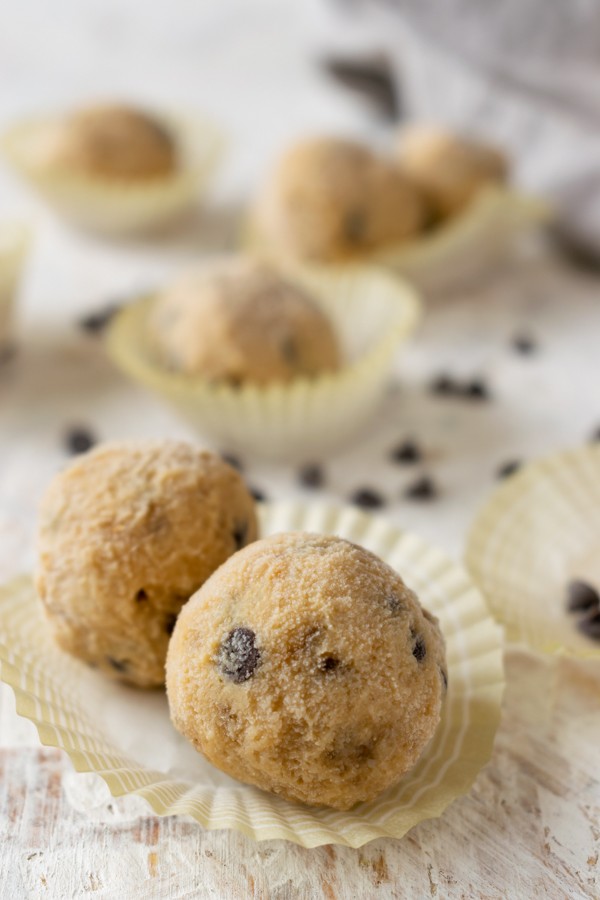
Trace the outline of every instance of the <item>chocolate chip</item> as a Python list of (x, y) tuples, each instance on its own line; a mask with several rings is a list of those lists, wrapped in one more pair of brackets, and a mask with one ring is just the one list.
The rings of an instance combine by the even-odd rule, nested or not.
[(251, 629), (244, 627), (239, 627), (232, 630), (221, 644), (218, 654), (218, 663), (221, 673), (236, 684), (240, 684), (251, 678), (257, 668), (260, 664), (261, 654), (255, 643), (256, 635)]
[(485, 381), (480, 378), (474, 378), (465, 384), (462, 392), (465, 397), (476, 400), (486, 400), (490, 399), (490, 394), (489, 389)]
[(588, 616), (582, 619), (578, 623), (578, 627), (581, 632), (587, 636), (595, 640), (600, 640), (600, 611), (594, 611)]
[(164, 624), (164, 629), (167, 635), (171, 636), (175, 627), (177, 620), (177, 615), (173, 614), (168, 614), (165, 619)]
[(594, 431), (592, 433), (590, 439), (593, 442), (600, 442), (600, 427), (599, 427)]
[(420, 662), (425, 658), (426, 654), (426, 646), (425, 641), (422, 635), (414, 635), (413, 633), (414, 641), (412, 651), (413, 655), (418, 662)]
[(430, 384), (430, 391), (436, 395), (445, 396), (458, 395), (462, 392), (460, 386), (453, 377), (445, 373), (441, 373), (434, 378)]
[(448, 676), (445, 670), (440, 667), (439, 666), (439, 670), (441, 677), (443, 685), (445, 691), (447, 691), (448, 685)]
[(392, 594), (386, 596), (384, 601), (386, 606), (389, 608), (392, 613), (397, 613), (403, 609), (403, 604), (397, 596)]
[(249, 488), (250, 493), (256, 502), (265, 502), (267, 498), (265, 493), (261, 490), (257, 488)]
[(585, 611), (593, 609), (600, 610), (600, 596), (597, 590), (587, 583), (578, 579), (574, 579), (567, 585), (567, 607), (570, 612), (574, 612)]
[(242, 386), (243, 382), (243, 379), (241, 375), (230, 374), (223, 378), (223, 382), (235, 390), (239, 390)]
[(128, 668), (128, 662), (123, 660), (118, 660), (107, 655), (106, 659), (110, 666), (116, 671), (122, 673), (127, 672)]
[(510, 460), (500, 466), (497, 470), (496, 474), (499, 479), (503, 479), (508, 477), (512, 475), (516, 472), (521, 468), (522, 464), (519, 460)]
[(529, 335), (525, 333), (513, 335), (511, 343), (512, 346), (515, 351), (523, 355), (532, 355), (537, 349), (537, 345), (534, 339)]
[(238, 550), (243, 548), (246, 544), (247, 540), (247, 523), (244, 522), (236, 526), (233, 531), (233, 537), (235, 545)]
[(318, 668), (322, 671), (328, 672), (338, 668), (339, 664), (339, 660), (330, 656), (319, 659)]
[(233, 454), (225, 453), (220, 453), (221, 457), (223, 461), (238, 471), (243, 471), (243, 465), (239, 458)]
[(410, 464), (420, 462), (422, 458), (422, 452), (414, 440), (405, 440), (392, 450), (390, 454), (391, 461), (406, 464)]
[(113, 302), (85, 316), (78, 321), (78, 326), (83, 330), (91, 334), (98, 334), (102, 332), (116, 314), (122, 307), (121, 303)]
[(352, 243), (358, 243), (364, 240), (367, 224), (367, 219), (365, 213), (360, 210), (353, 210), (344, 218), (344, 234), (348, 241)]
[(349, 499), (352, 504), (364, 509), (373, 509), (380, 508), (385, 505), (385, 501), (381, 494), (369, 488), (359, 488), (350, 497)]
[(144, 602), (148, 600), (148, 595), (144, 588), (138, 590), (135, 596), (135, 601), (139, 603), (140, 602)]
[(67, 432), (65, 438), (65, 443), (67, 451), (74, 455), (87, 452), (97, 443), (97, 439), (89, 429), (82, 427), (72, 427)]
[(404, 492), (404, 496), (409, 499), (422, 500), (427, 500), (434, 499), (438, 493), (436, 486), (432, 479), (428, 476), (423, 476), (407, 487)]
[(298, 480), (303, 487), (315, 489), (321, 488), (324, 482), (324, 475), (323, 470), (318, 464), (307, 464), (300, 469), (298, 473)]

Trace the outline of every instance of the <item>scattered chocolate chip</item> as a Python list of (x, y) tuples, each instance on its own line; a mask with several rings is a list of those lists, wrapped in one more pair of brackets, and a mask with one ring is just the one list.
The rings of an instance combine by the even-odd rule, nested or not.
[(303, 487), (315, 489), (322, 488), (324, 481), (324, 475), (323, 470), (318, 464), (307, 464), (300, 469), (298, 473), (298, 480)]
[(448, 676), (446, 671), (440, 667), (439, 669), (444, 689), (444, 691), (447, 691), (448, 685)]
[(404, 496), (409, 499), (424, 500), (434, 499), (438, 493), (437, 487), (433, 481), (429, 476), (423, 476), (407, 487), (404, 492)]
[(238, 550), (243, 548), (246, 544), (247, 538), (247, 523), (244, 522), (238, 525), (234, 528), (233, 535), (234, 542)]
[(349, 499), (352, 504), (364, 509), (373, 509), (380, 508), (385, 505), (385, 500), (379, 493), (369, 488), (362, 488), (356, 490), (350, 497)]
[(523, 333), (514, 335), (511, 342), (513, 349), (517, 352), (523, 355), (531, 355), (538, 349), (536, 341), (528, 334)]
[(420, 462), (422, 458), (422, 453), (419, 447), (414, 440), (405, 440), (392, 450), (390, 457), (392, 461), (405, 464), (410, 464)]
[(499, 479), (503, 479), (508, 477), (512, 475), (516, 472), (521, 468), (522, 464), (519, 460), (510, 460), (500, 466), (497, 470), (496, 474)]
[(261, 654), (255, 643), (256, 635), (251, 629), (244, 627), (239, 627), (232, 630), (221, 644), (218, 655), (218, 663), (221, 673), (236, 684), (240, 684), (251, 678), (257, 668), (260, 664)]
[(81, 329), (91, 334), (99, 334), (104, 330), (111, 320), (122, 307), (121, 303), (114, 302), (88, 314), (79, 320), (78, 324)]
[(354, 210), (347, 215), (344, 220), (344, 234), (350, 243), (359, 243), (364, 240), (367, 225), (367, 221), (365, 213), (359, 210)]
[(400, 611), (403, 607), (403, 605), (399, 598), (395, 594), (390, 594), (385, 597), (385, 605), (389, 608), (392, 613), (396, 613)]
[(578, 623), (578, 627), (581, 632), (587, 636), (595, 640), (600, 640), (600, 611), (594, 611), (588, 616), (582, 619)]
[(135, 596), (135, 601), (139, 603), (140, 602), (144, 602), (148, 600), (148, 595), (144, 588), (138, 590)]
[(82, 427), (73, 427), (68, 430), (65, 437), (65, 442), (68, 452), (75, 455), (86, 452), (92, 448), (97, 442), (96, 438), (89, 429)]
[(243, 471), (243, 465), (240, 459), (236, 456), (232, 454), (226, 453), (221, 453), (220, 455), (223, 461), (238, 471)]
[(332, 671), (339, 667), (339, 660), (330, 656), (319, 659), (318, 668), (322, 671)]
[(250, 487), (249, 490), (252, 496), (256, 502), (265, 502), (267, 498), (265, 493), (262, 490), (255, 488)]
[(112, 668), (116, 671), (122, 673), (126, 672), (128, 669), (128, 662), (123, 660), (118, 660), (109, 656), (106, 657), (107, 661)]
[(420, 662), (425, 658), (426, 654), (426, 646), (425, 641), (422, 635), (414, 635), (414, 642), (412, 650), (413, 655), (418, 662)]
[(435, 377), (430, 384), (430, 391), (435, 394), (442, 396), (460, 395), (461, 391), (460, 385), (448, 374), (442, 373)]
[(574, 612), (585, 611), (593, 609), (600, 611), (600, 595), (597, 590), (587, 583), (578, 579), (574, 579), (567, 585), (567, 607), (570, 612)]
[(173, 614), (168, 614), (165, 619), (164, 624), (164, 629), (167, 635), (171, 636), (175, 627), (177, 620), (177, 615)]
[(480, 378), (475, 378), (465, 384), (462, 392), (465, 397), (476, 400), (486, 400), (490, 399), (490, 394), (489, 389), (485, 381)]

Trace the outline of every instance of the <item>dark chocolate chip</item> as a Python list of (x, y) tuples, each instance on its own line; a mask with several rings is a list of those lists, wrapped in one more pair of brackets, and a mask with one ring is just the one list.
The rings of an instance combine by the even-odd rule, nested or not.
[(476, 400), (486, 400), (490, 399), (490, 391), (485, 381), (480, 378), (474, 378), (465, 384), (462, 392), (465, 397)]
[(379, 508), (385, 505), (385, 501), (381, 494), (369, 488), (359, 488), (350, 497), (349, 499), (352, 504), (364, 509), (374, 509)]
[(323, 470), (318, 464), (307, 464), (300, 469), (298, 473), (298, 480), (303, 487), (315, 489), (322, 488), (324, 481), (324, 475)]
[(410, 464), (420, 462), (422, 458), (422, 452), (414, 440), (405, 440), (392, 450), (390, 454), (391, 461), (406, 464)]
[(264, 502), (267, 498), (265, 493), (261, 490), (257, 488), (249, 488), (250, 493), (256, 502)]
[(423, 476), (407, 487), (404, 492), (404, 496), (409, 499), (422, 500), (427, 500), (434, 499), (438, 493), (437, 487), (433, 481), (429, 476)]
[(141, 588), (143, 589), (138, 590), (135, 596), (135, 601), (138, 602), (144, 602), (148, 600), (148, 595), (145, 589)]
[(593, 609), (600, 611), (600, 596), (597, 590), (587, 583), (578, 579), (574, 579), (567, 585), (567, 607), (570, 612), (574, 612), (585, 611)]
[(90, 334), (99, 334), (104, 330), (115, 315), (122, 308), (122, 304), (113, 302), (81, 318), (78, 322), (80, 328)]
[(256, 635), (251, 629), (244, 627), (239, 627), (232, 630), (221, 644), (218, 655), (218, 663), (221, 673), (236, 684), (240, 684), (251, 678), (257, 668), (260, 664), (261, 654), (255, 643)]
[(531, 355), (538, 349), (536, 341), (534, 340), (532, 336), (525, 333), (514, 335), (511, 342), (513, 349), (520, 354), (525, 355)]
[(386, 606), (389, 608), (392, 613), (397, 613), (403, 609), (403, 604), (397, 596), (392, 594), (386, 596), (384, 601)]
[(448, 676), (446, 671), (440, 667), (439, 669), (443, 685), (445, 691), (447, 691), (448, 685)]
[(89, 429), (82, 427), (72, 427), (67, 432), (65, 436), (65, 443), (67, 451), (74, 455), (87, 452), (97, 443), (97, 439)]
[(106, 657), (107, 661), (112, 668), (118, 672), (123, 673), (127, 672), (128, 668), (128, 662), (123, 660), (118, 660), (109, 656)]
[(224, 383), (233, 389), (238, 390), (242, 387), (243, 379), (241, 375), (231, 374), (223, 378)]
[(412, 650), (413, 655), (418, 662), (421, 662), (425, 658), (426, 654), (426, 646), (425, 641), (422, 635), (415, 635), (414, 638), (414, 642)]
[(338, 668), (339, 664), (339, 660), (330, 656), (319, 659), (318, 668), (322, 671), (328, 672)]
[(344, 222), (344, 234), (347, 240), (352, 243), (359, 243), (363, 241), (365, 237), (367, 226), (367, 219), (365, 213), (360, 210), (355, 210), (346, 215)]
[(582, 619), (578, 623), (578, 627), (581, 632), (587, 636), (595, 640), (600, 640), (600, 611), (594, 611), (588, 616)]
[(164, 629), (167, 635), (171, 636), (175, 627), (177, 620), (177, 615), (171, 613), (166, 616), (164, 623)]
[(243, 471), (243, 465), (240, 459), (236, 456), (232, 454), (226, 453), (220, 453), (221, 457), (223, 461), (238, 471)]
[(430, 384), (430, 391), (436, 395), (445, 396), (455, 396), (461, 394), (461, 388), (460, 386), (453, 377), (445, 373), (441, 373), (434, 378)]
[(233, 537), (237, 550), (242, 549), (246, 545), (247, 539), (247, 523), (244, 522), (239, 524), (234, 528), (233, 533)]
[(401, 106), (396, 84), (388, 61), (381, 59), (356, 60), (356, 57), (346, 58), (337, 56), (323, 60), (323, 64), (328, 73), (346, 88), (357, 92), (373, 103), (380, 113), (386, 120), (397, 122), (400, 116)]
[(497, 470), (496, 474), (499, 479), (503, 479), (508, 477), (512, 475), (516, 472), (521, 468), (522, 464), (519, 460), (509, 460), (509, 461), (501, 465)]

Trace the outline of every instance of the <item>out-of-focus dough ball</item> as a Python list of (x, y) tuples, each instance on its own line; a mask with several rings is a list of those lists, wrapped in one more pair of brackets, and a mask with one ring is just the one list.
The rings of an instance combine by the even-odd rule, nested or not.
[(55, 637), (61, 648), (118, 678), (145, 687), (163, 684), (168, 641), (181, 607), (219, 565), (258, 535), (254, 503), (239, 474), (219, 457), (182, 442), (110, 442), (82, 456), (54, 478), (42, 499), (39, 522), (37, 587)]
[(197, 273), (184, 277), (158, 297), (149, 321), (150, 340), (161, 363), (170, 370), (192, 375), (200, 375), (211, 381), (222, 381), (237, 386), (246, 382), (264, 385), (273, 382), (287, 382), (299, 376), (313, 376), (337, 369), (340, 361), (336, 337), (329, 319), (306, 293), (263, 264), (250, 260), (235, 259), (218, 262)]
[(400, 242), (416, 234), (424, 224), (426, 213), (425, 206), (419, 192), (394, 164), (376, 156), (367, 148), (350, 140), (319, 138), (300, 142), (287, 151), (279, 161), (258, 203), (257, 215), (260, 228), (269, 243), (283, 252), (298, 258), (326, 262), (361, 256), (373, 250)]

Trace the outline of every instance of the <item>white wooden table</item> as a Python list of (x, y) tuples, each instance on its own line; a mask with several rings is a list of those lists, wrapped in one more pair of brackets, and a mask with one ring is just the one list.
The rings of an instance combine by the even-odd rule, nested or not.
[[(194, 436), (167, 410), (112, 370), (96, 340), (83, 336), (73, 323), (79, 316), (111, 299), (162, 280), (199, 254), (225, 246), (233, 231), (233, 211), (278, 145), (303, 130), (341, 129), (385, 141), (385, 130), (321, 77), (308, 56), (294, 7), (271, 0), (231, 0), (226, 4), (144, 4), (137, 2), (55, 0), (51, 17), (41, 0), (23, 0), (5, 16), (11, 26), (0, 29), (0, 127), (25, 112), (111, 94), (205, 110), (219, 116), (231, 133), (230, 158), (211, 206), (186, 230), (146, 244), (113, 245), (78, 236), (60, 227), (4, 170), (0, 171), (0, 216), (19, 215), (35, 225), (36, 238), (22, 295), (20, 351), (14, 362), (0, 370), (0, 579), (31, 566), (35, 505), (48, 479), (65, 460), (64, 433), (72, 424), (89, 426), (98, 437)], [(349, 898), (394, 897), (475, 898), (600, 897), (598, 865), (600, 850), (600, 668), (537, 658), (512, 650), (507, 657), (508, 685), (504, 716), (492, 760), (468, 795), (455, 803), (441, 819), (422, 824), (401, 841), (379, 840), (358, 851), (333, 847), (308, 851), (284, 842), (254, 843), (232, 832), (208, 833), (184, 818), (157, 819), (139, 800), (113, 800), (94, 779), (76, 775), (60, 752), (40, 747), (32, 725), (17, 718), (9, 690), (0, 692), (0, 897), (105, 898), (198, 897)], [(324, 498), (345, 499), (358, 487), (376, 488), (388, 500), (384, 514), (460, 556), (468, 522), (495, 482), (496, 468), (511, 459), (526, 459), (586, 440), (600, 425), (598, 342), (600, 331), (600, 282), (550, 258), (531, 257), (481, 285), (431, 304), (418, 338), (398, 359), (396, 385), (361, 441), (325, 463)], [(435, 398), (427, 389), (428, 380), (442, 370), (464, 378), (484, 374), (493, 396), (488, 404)], [(245, 460), (248, 480), (273, 498), (304, 495), (294, 469)], [(411, 435), (424, 447), (426, 461), (415, 469), (391, 464), (388, 450)], [(428, 472), (440, 487), (440, 497), (429, 503), (407, 502), (400, 493), (417, 475)], [(514, 351), (512, 337), (523, 332), (535, 337), (538, 351), (526, 357)]]

